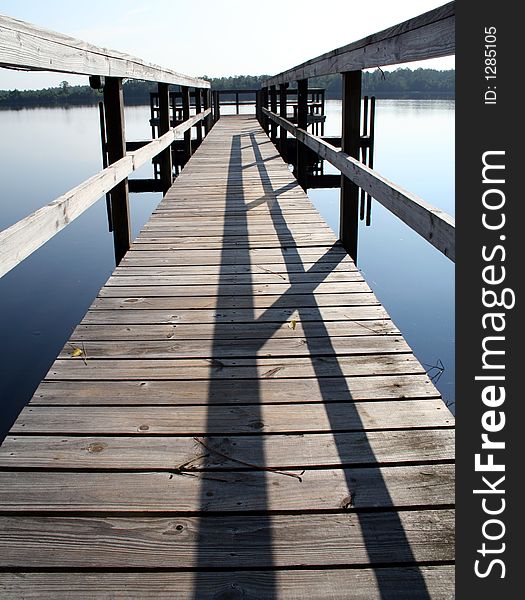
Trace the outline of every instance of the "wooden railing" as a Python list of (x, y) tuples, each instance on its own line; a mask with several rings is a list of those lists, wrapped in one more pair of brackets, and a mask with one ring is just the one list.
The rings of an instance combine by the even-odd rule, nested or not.
[[(37, 27), (31, 24), (0, 15), (0, 66), (13, 69), (47, 71), (88, 75), (92, 86), (103, 90), (105, 126), (105, 148), (108, 166), (98, 173), (0, 233), (0, 278), (50, 239), (105, 194), (110, 192), (110, 206), (116, 261), (119, 262), (130, 246), (130, 228), (128, 175), (154, 157), (159, 156), (163, 192), (171, 187), (173, 175), (171, 145), (177, 135), (183, 133), (188, 150), (191, 155), (191, 128), (204, 120), (206, 135), (212, 126), (210, 85), (208, 81), (188, 76), (143, 61), (131, 56), (91, 45), (73, 38)], [(122, 78), (141, 79), (158, 82), (159, 106), (159, 137), (131, 153), (126, 151)], [(179, 85), (182, 93), (184, 121), (175, 127), (170, 127), (169, 84)], [(190, 117), (189, 102), (189, 86), (201, 91), (202, 103), (196, 115)]]
[[(296, 177), (303, 188), (307, 186), (306, 147), (341, 170), (340, 239), (351, 256), (357, 259), (357, 252), (360, 188), (368, 193), (449, 258), (455, 261), (455, 223), (452, 217), (391, 182), (359, 161), (361, 133), (361, 95), (362, 73), (364, 69), (452, 55), (455, 51), (455, 14), (454, 1), (443, 6), (353, 43), (312, 59), (266, 80), (259, 94), (257, 117), (273, 140), (277, 140), (276, 127), (280, 128), (280, 147), (284, 146), (288, 131), (297, 139)], [(307, 100), (308, 78), (335, 73), (342, 74), (342, 137), (340, 150), (307, 131)], [(297, 126), (288, 120), (286, 102), (288, 84), (294, 80), (297, 86)], [(277, 113), (277, 98), (279, 98), (279, 113)]]

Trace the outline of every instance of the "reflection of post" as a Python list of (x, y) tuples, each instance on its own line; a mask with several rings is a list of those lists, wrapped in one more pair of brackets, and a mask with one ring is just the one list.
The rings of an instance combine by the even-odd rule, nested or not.
[[(182, 98), (182, 105), (183, 121), (187, 121), (190, 117), (190, 95), (188, 86), (181, 86)], [(190, 159), (192, 154), (191, 141), (191, 128), (184, 132), (184, 143), (185, 163)]]
[[(360, 125), (361, 91), (362, 71), (348, 71), (342, 74), (342, 151), (357, 159), (359, 158), (360, 140)], [(343, 175), (341, 181), (340, 214), (340, 238), (344, 247), (351, 257), (357, 262), (358, 227), (359, 207), (359, 187)]]
[[(158, 83), (159, 109), (159, 137), (168, 132), (170, 128), (169, 86), (167, 83)], [(172, 177), (172, 155), (171, 146), (162, 151), (159, 155), (160, 178), (162, 183), (163, 194), (166, 194), (173, 182)]]
[[(124, 157), (126, 153), (125, 140), (124, 108), (122, 86), (122, 78), (106, 77), (104, 88), (104, 106), (105, 110), (108, 164), (112, 164)], [(125, 253), (130, 249), (130, 228), (128, 182), (127, 177), (111, 190), (111, 207), (115, 256), (116, 264), (119, 264)]]
[[(270, 109), (273, 113), (277, 113), (277, 102), (276, 85), (272, 85), (270, 88)], [(272, 119), (271, 126), (271, 133), (270, 137), (272, 142), (275, 144), (277, 140), (277, 124)]]
[[(279, 87), (279, 113), (282, 118), (287, 119), (287, 91), (288, 83), (281, 83)], [(286, 154), (287, 136), (287, 132), (284, 127), (280, 127), (280, 153), (284, 158)]]
[[(308, 112), (308, 79), (303, 79), (297, 81), (297, 127), (305, 131), (307, 130)], [(307, 155), (306, 150), (306, 146), (297, 139), (297, 151), (296, 174), (296, 178), (303, 189), (306, 190), (307, 186), (307, 166), (306, 161)]]

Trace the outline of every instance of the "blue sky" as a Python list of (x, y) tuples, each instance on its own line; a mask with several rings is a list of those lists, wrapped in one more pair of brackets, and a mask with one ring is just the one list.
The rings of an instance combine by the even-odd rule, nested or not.
[[(94, 44), (129, 53), (145, 60), (191, 75), (273, 74), (334, 48), (344, 45), (443, 4), (445, 0), (369, 0), (365, 3), (361, 0), (206, 0), (195, 1), (187, 0), (0, 0), (0, 13), (76, 37)], [(48, 87), (66, 79), (72, 84), (87, 84), (87, 77), (59, 74), (35, 73), (20, 73), (0, 68), (0, 89), (22, 89)], [(454, 68), (454, 58), (450, 57), (406, 65), (413, 67)]]

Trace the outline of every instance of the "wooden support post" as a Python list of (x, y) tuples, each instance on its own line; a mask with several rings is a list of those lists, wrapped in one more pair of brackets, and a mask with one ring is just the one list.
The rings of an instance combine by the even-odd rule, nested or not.
[[(205, 89), (203, 99), (203, 107), (206, 111), (211, 105), (211, 89)], [(212, 118), (209, 114), (204, 120), (204, 136), (207, 136), (211, 128), (211, 122)]]
[[(195, 106), (196, 114), (202, 113), (201, 88), (195, 88)], [(203, 137), (202, 129), (203, 125), (202, 121), (197, 124), (196, 128), (197, 146), (201, 144)]]
[[(170, 127), (169, 85), (166, 83), (158, 83), (159, 109), (159, 137), (169, 131)], [(171, 145), (159, 154), (160, 180), (161, 178), (163, 194), (166, 194), (173, 182), (172, 172), (173, 172)]]
[[(268, 109), (268, 87), (264, 87), (261, 89), (261, 93), (262, 107)], [(262, 117), (262, 126), (264, 131), (268, 134), (269, 129), (268, 128), (269, 120), (267, 116), (263, 114)]]
[[(279, 113), (282, 118), (287, 119), (287, 90), (288, 84), (284, 83), (279, 85)], [(287, 140), (287, 132), (284, 127), (280, 127), (280, 154), (284, 157), (286, 152)]]
[[(307, 130), (308, 102), (308, 79), (297, 80), (297, 125), (299, 129)], [(307, 186), (307, 172), (306, 155), (307, 157), (306, 147), (301, 142), (297, 141), (296, 173), (296, 178), (303, 189), (306, 190)]]
[[(104, 106), (103, 102), (99, 102), (99, 118), (101, 137), (102, 163), (104, 169), (108, 166), (107, 151), (106, 130), (105, 121)], [(106, 205), (108, 224), (108, 231), (111, 232), (113, 231), (112, 223), (111, 208), (111, 199), (109, 191), (105, 196), (106, 198)]]
[[(273, 113), (277, 113), (277, 100), (276, 85), (272, 85), (270, 88), (270, 109)], [(277, 138), (277, 125), (273, 120), (271, 123), (271, 133), (270, 137), (273, 143), (276, 144)]]
[(218, 121), (220, 118), (220, 97), (219, 92), (220, 91), (217, 90), (213, 91), (213, 105), (214, 123)]
[[(110, 165), (124, 157), (126, 153), (125, 136), (124, 108), (122, 86), (122, 78), (106, 77), (104, 88), (104, 104), (106, 123), (106, 133), (108, 164)], [(131, 237), (130, 226), (128, 180), (126, 178), (111, 190), (111, 210), (116, 265), (118, 265), (125, 254), (129, 250)]]
[[(362, 71), (342, 72), (342, 151), (359, 160), (360, 136)], [(357, 264), (359, 205), (359, 187), (347, 178), (342, 175), (341, 180), (340, 211), (340, 238), (344, 248)]]
[[(188, 86), (181, 86), (182, 98), (182, 105), (183, 121), (187, 121), (190, 117), (190, 95)], [(191, 128), (184, 133), (184, 146), (185, 160), (186, 162), (190, 159), (192, 154), (191, 141)]]
[(240, 93), (236, 92), (236, 114), (238, 115), (240, 113), (239, 98), (239, 94)]
[(256, 118), (260, 125), (262, 126), (262, 122), (261, 103), (261, 91), (257, 90), (255, 94), (255, 106)]

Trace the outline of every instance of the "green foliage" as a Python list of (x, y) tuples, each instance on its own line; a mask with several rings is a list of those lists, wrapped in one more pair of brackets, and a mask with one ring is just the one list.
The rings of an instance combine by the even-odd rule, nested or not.
[[(372, 72), (365, 72), (363, 76), (363, 93), (382, 97), (429, 98), (454, 97), (455, 70), (441, 71), (420, 68), (415, 70), (400, 68), (389, 72), (384, 72), (379, 69)], [(64, 80), (59, 87), (36, 90), (0, 90), (0, 108), (10, 108), (44, 106), (90, 105), (102, 100), (102, 93), (87, 86), (72, 86)], [(235, 89), (239, 90), (258, 89), (268, 76), (241, 75), (236, 76), (212, 78), (204, 77), (212, 82), (212, 89), (220, 90)], [(123, 87), (125, 101), (129, 104), (149, 104), (149, 91), (157, 89), (156, 83), (133, 80), (125, 82)], [(328, 98), (341, 98), (341, 77), (337, 75), (329, 75), (310, 79), (310, 86), (325, 88)]]

